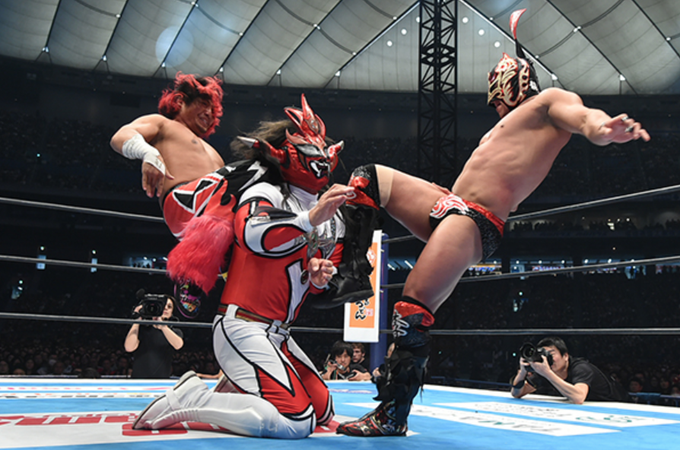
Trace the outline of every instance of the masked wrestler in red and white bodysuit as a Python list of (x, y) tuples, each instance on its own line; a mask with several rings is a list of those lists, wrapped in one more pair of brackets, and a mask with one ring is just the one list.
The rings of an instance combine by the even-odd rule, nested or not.
[(291, 337), (287, 328), (295, 319), (302, 304), (309, 296), (323, 295), (342, 257), (342, 245), (338, 243), (345, 235), (345, 220), (337, 210), (355, 189), (335, 184), (320, 196), (318, 192), (327, 185), (343, 143), (328, 146), (326, 142), (324, 125), (307, 104), (303, 95), (303, 109), (285, 108), (289, 120), (263, 123), (255, 132), (234, 142), (231, 147), (253, 161), (258, 160), (281, 178), (258, 182), (243, 191), (234, 220), (235, 237), (227, 281), (213, 329), (214, 350), (223, 371), (236, 392), (223, 389), (223, 383), (211, 391), (192, 371), (185, 374), (174, 388), (148, 406), (137, 419), (133, 428), (160, 429), (181, 421), (196, 421), (214, 424), (246, 436), (285, 438), (302, 438), (311, 434), (317, 424), (328, 424), (333, 416), (332, 399), (316, 368)]

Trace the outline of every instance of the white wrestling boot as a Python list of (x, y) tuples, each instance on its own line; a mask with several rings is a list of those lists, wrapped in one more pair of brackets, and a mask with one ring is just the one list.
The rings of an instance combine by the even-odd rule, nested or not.
[(196, 407), (203, 396), (202, 394), (209, 389), (207, 385), (198, 377), (194, 371), (187, 371), (179, 380), (175, 386), (149, 404), (139, 415), (133, 424), (132, 429), (161, 429), (166, 427), (183, 421), (194, 420), (195, 410), (191, 407)]

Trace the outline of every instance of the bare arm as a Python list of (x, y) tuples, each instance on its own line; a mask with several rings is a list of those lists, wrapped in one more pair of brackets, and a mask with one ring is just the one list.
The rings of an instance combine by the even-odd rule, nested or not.
[(130, 159), (142, 159), (142, 185), (148, 197), (160, 196), (162, 189), (164, 178), (175, 179), (166, 169), (163, 157), (157, 149), (149, 144), (160, 136), (164, 123), (169, 119), (157, 114), (153, 114), (140, 117), (132, 122), (121, 127), (112, 137), (110, 143), (113, 150)]
[(135, 351), (139, 345), (139, 324), (133, 324), (130, 329), (125, 339), (124, 344), (125, 351), (130, 353)]
[(601, 110), (586, 107), (579, 96), (573, 93), (559, 89), (549, 89), (544, 92), (548, 107), (548, 116), (556, 126), (572, 133), (581, 134), (596, 145), (603, 146), (612, 143), (623, 143), (641, 138), (646, 141), (650, 140), (649, 134), (642, 128), (640, 124), (625, 114), (621, 114), (613, 118)]
[(123, 144), (136, 134), (141, 134), (144, 138), (146, 142), (151, 142), (157, 138), (162, 129), (163, 124), (166, 118), (158, 114), (152, 114), (139, 117), (132, 122), (123, 126), (115, 133), (111, 139), (110, 144), (113, 149), (122, 155)]

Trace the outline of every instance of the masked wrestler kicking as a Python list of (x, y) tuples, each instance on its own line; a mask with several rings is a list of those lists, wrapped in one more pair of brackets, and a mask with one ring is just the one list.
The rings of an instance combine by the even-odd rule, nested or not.
[[(498, 247), (508, 215), (543, 181), (560, 151), (574, 133), (583, 135), (593, 143), (601, 146), (638, 139), (650, 140), (649, 135), (636, 121), (624, 114), (612, 117), (599, 110), (585, 107), (579, 95), (554, 87), (539, 93), (536, 72), (517, 43), (518, 59), (505, 54), (489, 75), (488, 104), (497, 111), (501, 119), (491, 131), (485, 135), (448, 193), (443, 195), (440, 189), (421, 180), (383, 166), (365, 166), (356, 170), (349, 184), (356, 187), (357, 202), (376, 208), (381, 206), (419, 238), (428, 241), (406, 281), (402, 298), (394, 305), (392, 325), (396, 348), (386, 363), (388, 374), (378, 386), (379, 407), (360, 419), (340, 425), (337, 432), (357, 436), (404, 435), (407, 430), (407, 419), (413, 399), (422, 384), (429, 351), (429, 329), (434, 323), (433, 314), (452, 293), (463, 273), (472, 265), (490, 256)], [(511, 24), (514, 36), (519, 12)]]
[(235, 238), (227, 281), (213, 328), (213, 344), (218, 363), (237, 392), (225, 392), (220, 384), (212, 391), (192, 372), (185, 373), (175, 387), (149, 405), (135, 421), (133, 428), (160, 429), (182, 421), (193, 421), (213, 424), (246, 436), (281, 438), (303, 438), (312, 433), (316, 425), (328, 424), (333, 416), (332, 399), (316, 368), (290, 335), (288, 329), (297, 316), (303, 302), (312, 296), (323, 296), (340, 260), (342, 245), (338, 243), (346, 235), (345, 219), (338, 210), (354, 188), (334, 184), (320, 196), (337, 164), (342, 142), (328, 146), (325, 137), (325, 126), (302, 96), (302, 109), (285, 108), (289, 120), (262, 123), (256, 131), (232, 142), (232, 149), (249, 160), (268, 167), (271, 177), (247, 187), (241, 195), (234, 218)]

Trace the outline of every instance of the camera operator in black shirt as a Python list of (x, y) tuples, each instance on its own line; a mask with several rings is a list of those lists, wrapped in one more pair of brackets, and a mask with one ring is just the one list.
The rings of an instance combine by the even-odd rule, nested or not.
[(585, 359), (570, 356), (566, 345), (560, 337), (549, 337), (540, 341), (533, 351), (530, 346), (522, 346), (519, 371), (512, 381), (511, 395), (519, 399), (529, 393), (554, 394), (565, 396), (572, 403), (581, 404), (585, 401), (610, 401), (625, 402), (630, 401), (628, 393), (617, 383)]
[(174, 351), (182, 348), (184, 344), (182, 331), (161, 323), (175, 319), (173, 315), (174, 309), (174, 300), (170, 296), (150, 294), (145, 294), (141, 291), (137, 293), (141, 301), (133, 310), (133, 318), (151, 319), (152, 323), (148, 325), (133, 324), (130, 329), (125, 339), (124, 347), (127, 352), (134, 352), (134, 360), (131, 378), (155, 379), (168, 378), (172, 375), (172, 361)]

